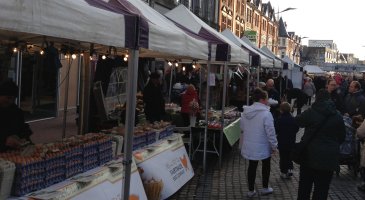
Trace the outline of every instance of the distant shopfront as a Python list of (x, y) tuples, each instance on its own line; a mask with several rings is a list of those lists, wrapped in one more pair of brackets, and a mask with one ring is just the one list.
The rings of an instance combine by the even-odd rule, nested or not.
[(248, 31), (244, 31), (244, 34), (252, 43), (257, 44), (257, 31), (246, 30)]

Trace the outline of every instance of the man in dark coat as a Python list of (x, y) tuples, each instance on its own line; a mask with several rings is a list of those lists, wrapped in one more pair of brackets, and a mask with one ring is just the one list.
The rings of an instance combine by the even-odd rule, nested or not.
[(275, 83), (273, 79), (268, 79), (266, 83), (266, 89), (268, 93), (268, 97), (270, 100), (270, 98), (277, 101), (279, 103), (275, 105), (270, 105), (270, 111), (276, 120), (279, 115), (280, 114), (279, 107), (281, 103), (280, 100), (280, 96), (279, 92), (275, 89)]
[(343, 95), (340, 88), (339, 87), (337, 83), (334, 79), (329, 79), (328, 82), (327, 86), (327, 90), (330, 94), (330, 96), (331, 100), (335, 103), (336, 109), (342, 114), (344, 114), (344, 104)]
[(327, 199), (329, 187), (334, 171), (338, 169), (339, 165), (339, 158), (340, 154), (339, 149), (340, 144), (344, 141), (345, 135), (345, 125), (341, 114), (336, 109), (334, 103), (330, 99), (329, 93), (326, 90), (322, 89), (316, 94), (316, 100), (311, 107), (295, 118), (298, 124), (298, 125), (305, 128), (305, 131), (301, 141), (309, 141), (300, 168), (300, 175), (298, 191), (298, 199), (311, 199), (310, 197), (314, 183), (314, 190), (312, 199)]
[(160, 121), (165, 113), (165, 102), (163, 97), (162, 90), (159, 78), (160, 77), (158, 73), (153, 73), (150, 75), (150, 79), (143, 92), (143, 98), (145, 106), (145, 112), (147, 120), (151, 122)]
[(0, 152), (2, 152), (11, 149), (15, 149), (21, 146), (25, 142), (30, 140), (30, 136), (32, 132), (29, 127), (29, 125), (24, 122), (24, 118), (23, 111), (17, 107), (14, 102), (18, 94), (18, 88), (14, 82), (9, 80), (0, 84)]
[(344, 110), (345, 115), (352, 117), (353, 116), (361, 114), (364, 118), (365, 112), (365, 98), (362, 93), (360, 83), (357, 81), (352, 81), (350, 84), (348, 91), (348, 93), (345, 99), (344, 105), (345, 107), (345, 112)]

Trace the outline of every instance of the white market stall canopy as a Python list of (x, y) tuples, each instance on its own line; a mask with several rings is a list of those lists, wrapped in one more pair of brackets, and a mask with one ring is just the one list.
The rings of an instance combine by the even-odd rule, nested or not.
[(278, 68), (282, 69), (284, 64), (283, 61), (284, 63), (284, 61), (276, 56), (270, 49), (265, 46), (264, 46), (262, 47), (261, 48), (262, 52), (263, 51), (271, 57), (273, 58), (275, 63), (274, 62), (274, 67), (277, 68)]
[[(140, 52), (141, 57), (173, 58), (195, 58), (204, 60), (208, 60), (209, 50), (208, 43), (205, 41), (187, 34), (164, 16), (159, 13), (143, 1), (139, 0), (127, 0), (121, 1), (115, 0), (111, 0), (107, 2), (102, 0), (86, 0), (92, 5), (114, 12), (124, 14), (122, 13), (127, 13), (130, 15), (139, 17), (139, 47), (143, 48)], [(129, 29), (125, 31), (128, 33)]]
[(307, 71), (307, 73), (316, 74), (323, 74), (326, 72), (324, 71), (323, 70), (318, 67), (320, 66), (312, 65), (307, 65), (305, 66), (304, 67), (304, 71)]
[(233, 34), (231, 30), (227, 29), (220, 33), (229, 39), (236, 44), (236, 45), (248, 50), (249, 51), (251, 56), (254, 55), (259, 56), (260, 58), (260, 66), (267, 68), (273, 68), (273, 59), (261, 53), (242, 40), (237, 36)]
[(118, 47), (126, 47), (125, 41), (133, 38), (126, 38), (125, 31), (125, 16), (91, 6), (85, 0), (30, 0), (19, 1), (11, 0), (2, 0), (0, 3), (1, 12), (0, 13), (0, 35), (3, 39), (14, 40), (12, 39), (23, 40), (32, 39), (39, 36), (47, 36), (64, 39), (87, 42)]
[(196, 34), (210, 42), (211, 48), (211, 61), (228, 61), (234, 63), (240, 63), (249, 64), (249, 53), (238, 46), (232, 42), (227, 38), (208, 25), (182, 5), (180, 5), (165, 14), (168, 18), (195, 34)]
[(293, 60), (291, 60), (286, 54), (282, 59), (283, 61), (287, 63), (288, 67), (287, 65), (287, 70), (292, 70), (294, 68), (294, 64), (295, 64)]

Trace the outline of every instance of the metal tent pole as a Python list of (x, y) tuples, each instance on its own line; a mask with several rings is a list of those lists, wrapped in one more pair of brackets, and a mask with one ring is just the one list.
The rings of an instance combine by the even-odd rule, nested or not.
[(69, 55), (68, 58), (68, 70), (66, 71), (66, 75), (65, 79), (66, 79), (64, 102), (64, 108), (63, 121), (62, 134), (62, 138), (63, 140), (66, 136), (66, 125), (67, 119), (68, 99), (69, 81), (69, 73), (71, 66), (71, 55)]
[(169, 103), (171, 103), (171, 99), (172, 85), (173, 74), (174, 68), (172, 64), (170, 72), (170, 76), (169, 91)]
[(129, 199), (130, 184), (131, 176), (132, 152), (132, 146), (134, 129), (135, 121), (136, 96), (137, 91), (138, 69), (138, 64), (139, 50), (131, 50), (129, 53), (128, 71), (127, 94), (126, 120), (125, 133), (124, 153), (125, 153), (123, 162), (125, 175), (123, 184), (122, 193), (123, 199), (125, 200)]
[(226, 99), (227, 87), (226, 89), (227, 81), (227, 77), (228, 67), (227, 62), (224, 62), (223, 77), (224, 75), (223, 87), (222, 104), (222, 124), (220, 132), (220, 136), (219, 153), (219, 167), (221, 167), (222, 157), (223, 138), (223, 134), (224, 134), (223, 130), (224, 126), (224, 115), (225, 111)]
[(204, 173), (206, 170), (206, 162), (207, 140), (208, 124), (208, 120), (209, 104), (210, 86), (210, 73), (211, 63), (212, 62), (208, 61), (207, 66), (207, 76), (206, 97), (205, 120), (206, 124), (204, 134), (204, 141), (203, 158), (203, 167)]

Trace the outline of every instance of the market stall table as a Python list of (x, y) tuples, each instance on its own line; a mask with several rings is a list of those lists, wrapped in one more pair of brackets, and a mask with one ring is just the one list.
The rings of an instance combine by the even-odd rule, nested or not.
[[(30, 193), (22, 197), (10, 198), (8, 200), (36, 198), (37, 199), (70, 199), (74, 200), (95, 199), (119, 199), (122, 197), (120, 188), (122, 187), (124, 175), (124, 172), (122, 163), (123, 159), (119, 157), (119, 159), (108, 162), (104, 166), (98, 167), (73, 177), (44, 189)], [(135, 163), (133, 161), (132, 165), (131, 180), (130, 195), (130, 199), (147, 200), (143, 185)]]

